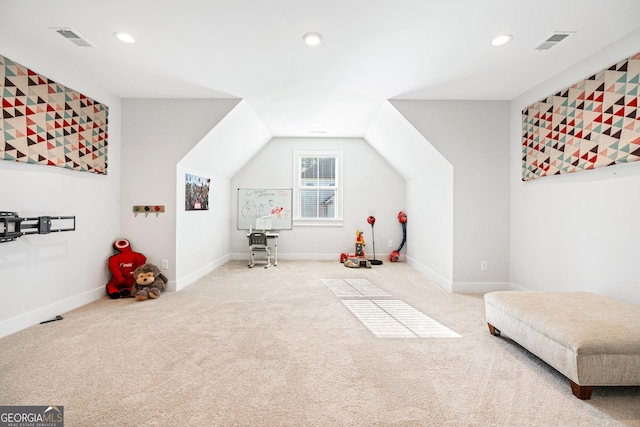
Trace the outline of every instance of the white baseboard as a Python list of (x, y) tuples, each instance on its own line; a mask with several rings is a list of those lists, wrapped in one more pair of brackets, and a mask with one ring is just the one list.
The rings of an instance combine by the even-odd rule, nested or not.
[(410, 257), (407, 257), (407, 263), (446, 290), (446, 291), (454, 293), (485, 293), (493, 291), (507, 290), (511, 288), (510, 284), (506, 282), (454, 282), (437, 273), (414, 259)]
[[(105, 297), (106, 291), (104, 285), (94, 289), (19, 315), (12, 318), (0, 321), (0, 338), (37, 324), (42, 321), (51, 319), (60, 314), (67, 312)], [(229, 256), (224, 256), (178, 280), (168, 282), (166, 291), (177, 291), (187, 286), (225, 263), (229, 261)]]
[[(334, 253), (282, 253), (278, 252), (278, 260), (305, 261), (334, 261), (339, 262), (341, 253), (340, 252)], [(234, 253), (229, 255), (231, 260), (239, 261), (237, 260), (247, 261), (249, 260), (249, 256), (247, 252), (240, 253)], [(375, 259), (385, 261), (389, 259), (390, 254), (377, 254)], [(404, 255), (401, 255), (400, 259), (401, 263), (405, 259)], [(372, 259), (373, 255), (367, 254), (367, 259)], [(272, 257), (274, 254), (272, 250)]]
[(452, 293), (452, 281), (444, 277), (412, 258), (408, 256), (406, 258), (408, 264), (423, 274), (428, 278), (433, 281), (447, 291)]
[[(325, 254), (312, 254), (304, 253), (306, 254), (294, 253), (278, 253), (278, 260), (304, 260), (308, 261), (312, 260), (321, 261), (334, 261), (339, 262), (340, 255), (339, 253)], [(236, 253), (230, 254), (230, 260), (234, 260), (236, 261), (240, 260), (249, 262), (249, 255), (246, 251), (241, 253)], [(272, 251), (272, 257), (274, 254)]]
[(105, 297), (106, 291), (104, 285), (100, 287), (53, 303), (0, 322), (0, 338), (14, 333), (43, 321), (52, 319), (57, 315), (67, 312)]
[(531, 289), (526, 288), (510, 283), (509, 282), (508, 290), (519, 291), (528, 291)]
[(202, 267), (197, 270), (192, 272), (187, 275), (176, 280), (176, 282), (169, 282), (169, 286), (166, 290), (173, 291), (178, 291), (193, 283), (209, 273), (227, 262), (231, 259), (230, 255), (226, 255), (217, 259)]
[(508, 282), (454, 282), (452, 286), (452, 292), (457, 293), (484, 293), (496, 291), (500, 291), (509, 290), (510, 286)]

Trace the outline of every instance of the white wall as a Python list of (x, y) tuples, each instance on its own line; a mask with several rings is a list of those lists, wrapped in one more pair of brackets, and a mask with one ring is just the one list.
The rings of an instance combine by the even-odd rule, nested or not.
[[(176, 290), (181, 289), (229, 260), (230, 248), (231, 206), (231, 185), (230, 178), (271, 139), (271, 135), (264, 125), (243, 100), (216, 125), (177, 165), (176, 186), (177, 213), (176, 230)], [(185, 190), (184, 192), (185, 172), (210, 179), (209, 209), (205, 211), (185, 211), (184, 204)]]
[[(454, 101), (394, 100), (390, 102), (453, 166), (453, 281), (450, 289), (456, 292), (481, 292), (508, 288), (509, 273), (509, 103), (500, 101)], [(419, 205), (415, 209), (429, 210), (429, 202), (420, 191), (421, 185), (410, 185), (406, 198)], [(414, 235), (412, 230), (411, 240), (428, 239), (428, 236)], [(480, 271), (480, 261), (487, 261), (488, 270)]]
[[(177, 213), (176, 236), (176, 290), (180, 290), (229, 260), (229, 249), (230, 199), (230, 179), (217, 175), (210, 169), (195, 169), (187, 167), (182, 162), (177, 167), (177, 195), (178, 205), (176, 209)], [(185, 190), (184, 186), (186, 173), (210, 179), (209, 209), (200, 211), (186, 211), (184, 207)]]
[(408, 180), (406, 186), (407, 212), (407, 261), (415, 268), (448, 291), (453, 291), (453, 169), (449, 163), (441, 162), (433, 162), (423, 175)]
[(99, 175), (53, 167), (0, 161), (0, 211), (14, 211), (24, 217), (48, 215), (53, 216), (76, 215), (76, 231), (22, 237), (13, 242), (0, 243), (0, 337), (48, 319), (104, 296), (108, 276), (107, 259), (113, 254), (112, 243), (119, 236), (120, 223), (119, 210), (121, 131), (121, 106), (119, 98), (101, 89), (88, 77), (75, 74), (72, 65), (49, 61), (32, 54), (9, 41), (0, 39), (3, 55), (57, 82), (109, 106), (108, 175)]
[[(130, 240), (133, 250), (144, 254), (149, 262), (160, 266), (163, 259), (169, 260), (169, 268), (163, 271), (169, 279), (169, 290), (176, 290), (176, 209), (184, 209), (183, 200), (177, 201), (177, 164), (234, 107), (238, 104), (239, 100), (227, 99), (126, 99), (122, 101), (123, 115), (123, 132), (121, 206), (119, 214), (121, 219), (120, 236)], [(165, 205), (165, 212), (160, 214), (136, 215), (132, 212), (132, 205)], [(194, 245), (199, 244), (201, 235), (196, 234), (189, 237)]]
[(636, 31), (618, 42), (520, 96), (511, 102), (511, 247), (510, 280), (513, 288), (536, 290), (587, 290), (640, 305), (640, 290), (636, 266), (640, 252), (640, 228), (636, 227), (640, 211), (640, 163), (613, 166), (566, 175), (545, 177), (526, 182), (521, 182), (521, 112), (525, 107), (638, 52), (640, 44), (640, 31)]
[(388, 254), (396, 247), (388, 248), (388, 240), (392, 241), (394, 246), (400, 243), (402, 232), (397, 217), (398, 212), (405, 209), (405, 183), (401, 176), (362, 138), (274, 138), (248, 162), (231, 181), (231, 252), (234, 259), (248, 259), (248, 244), (245, 235), (246, 231), (237, 230), (237, 188), (293, 188), (293, 153), (295, 149), (342, 150), (343, 154), (344, 192), (344, 226), (327, 227), (294, 225), (293, 230), (285, 230), (280, 233), (278, 251), (279, 259), (322, 259), (339, 261), (339, 253), (353, 253), (355, 248), (355, 229), (363, 230), (366, 244), (365, 252), (368, 256), (373, 254), (371, 227), (367, 222), (367, 216), (372, 215), (376, 216), (375, 230), (376, 258), (388, 261)]
[(365, 139), (405, 178), (406, 187), (407, 240), (404, 247), (407, 262), (448, 291), (452, 291), (453, 275), (453, 166), (390, 104), (385, 102), (374, 121), (365, 134)]

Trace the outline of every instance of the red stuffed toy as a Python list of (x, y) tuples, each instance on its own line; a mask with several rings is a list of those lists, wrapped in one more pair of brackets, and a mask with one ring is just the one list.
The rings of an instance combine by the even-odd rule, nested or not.
[(110, 298), (115, 299), (122, 297), (127, 297), (131, 296), (131, 290), (135, 282), (132, 274), (136, 268), (146, 263), (146, 256), (132, 251), (129, 241), (125, 239), (119, 239), (112, 245), (119, 253), (110, 257), (108, 263), (109, 269), (113, 276), (106, 286), (106, 291)]

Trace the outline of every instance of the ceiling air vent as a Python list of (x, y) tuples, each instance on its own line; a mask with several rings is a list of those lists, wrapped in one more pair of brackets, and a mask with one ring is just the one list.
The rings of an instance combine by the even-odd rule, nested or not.
[(80, 47), (94, 47), (94, 45), (80, 35), (74, 30), (69, 28), (50, 28), (55, 31), (62, 36), (76, 45)]
[(535, 48), (536, 50), (540, 51), (547, 50), (551, 48), (559, 43), (568, 37), (572, 32), (557, 32), (548, 37), (548, 38)]

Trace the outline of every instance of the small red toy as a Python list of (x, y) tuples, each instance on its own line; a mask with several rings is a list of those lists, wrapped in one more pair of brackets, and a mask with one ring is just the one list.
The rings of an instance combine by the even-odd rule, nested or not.
[(131, 296), (131, 290), (135, 281), (132, 273), (140, 266), (146, 263), (146, 258), (143, 254), (137, 253), (132, 251), (129, 240), (123, 239), (119, 239), (112, 245), (119, 253), (110, 257), (108, 261), (108, 267), (113, 276), (106, 286), (106, 291), (110, 298), (115, 299), (123, 297), (124, 298)]

